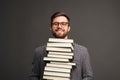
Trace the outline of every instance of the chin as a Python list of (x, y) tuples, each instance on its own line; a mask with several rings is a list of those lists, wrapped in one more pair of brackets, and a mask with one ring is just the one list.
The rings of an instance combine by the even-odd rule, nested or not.
[(65, 38), (65, 36), (62, 36), (54, 35), (54, 37), (59, 38)]
[(56, 33), (53, 33), (53, 36), (56, 38), (65, 38), (67, 36), (65, 34), (61, 35), (57, 35)]

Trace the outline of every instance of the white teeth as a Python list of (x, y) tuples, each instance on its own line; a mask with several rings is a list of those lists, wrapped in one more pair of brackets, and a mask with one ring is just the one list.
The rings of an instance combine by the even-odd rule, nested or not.
[(60, 29), (58, 32), (62, 32)]
[(56, 31), (64, 31), (60, 29), (58, 30)]
[(57, 31), (61, 31), (63, 30), (59, 30)]

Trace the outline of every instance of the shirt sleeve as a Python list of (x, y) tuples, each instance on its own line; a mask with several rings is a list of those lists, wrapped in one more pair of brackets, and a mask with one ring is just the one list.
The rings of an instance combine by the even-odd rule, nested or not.
[(32, 69), (31, 73), (29, 77), (29, 80), (40, 80), (40, 72), (41, 74), (40, 69), (40, 64), (41, 56), (39, 55), (38, 54), (36, 49), (33, 57), (32, 65)]
[(93, 80), (93, 73), (90, 63), (90, 59), (89, 54), (87, 48), (86, 48), (84, 52), (85, 52), (84, 55), (85, 53), (84, 57), (82, 69), (82, 73), (83, 75), (82, 74), (83, 80)]

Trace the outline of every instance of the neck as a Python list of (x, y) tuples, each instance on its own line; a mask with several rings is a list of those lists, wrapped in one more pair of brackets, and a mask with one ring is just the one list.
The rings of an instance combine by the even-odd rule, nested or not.
[(68, 39), (68, 36), (67, 36), (63, 39)]

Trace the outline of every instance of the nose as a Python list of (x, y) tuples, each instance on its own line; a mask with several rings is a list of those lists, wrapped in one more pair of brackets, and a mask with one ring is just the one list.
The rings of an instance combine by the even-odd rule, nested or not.
[(62, 28), (61, 24), (59, 22), (58, 27), (58, 28)]

